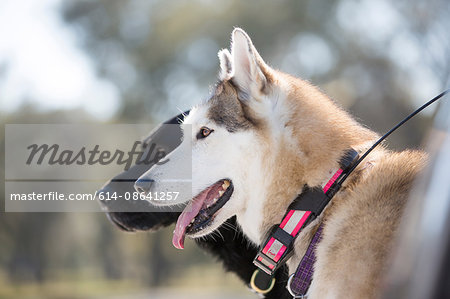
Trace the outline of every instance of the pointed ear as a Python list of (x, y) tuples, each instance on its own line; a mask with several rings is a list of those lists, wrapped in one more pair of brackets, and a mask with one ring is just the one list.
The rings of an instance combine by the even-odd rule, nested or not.
[(220, 64), (219, 80), (225, 81), (231, 79), (233, 71), (232, 58), (230, 53), (227, 49), (223, 49), (218, 52), (218, 53)]
[(231, 52), (233, 60), (232, 69), (233, 67), (232, 79), (235, 84), (244, 92), (250, 95), (255, 92), (261, 91), (267, 84), (267, 79), (266, 75), (269, 68), (262, 59), (253, 45), (253, 44), (246, 32), (239, 28), (235, 28), (232, 34), (232, 39)]

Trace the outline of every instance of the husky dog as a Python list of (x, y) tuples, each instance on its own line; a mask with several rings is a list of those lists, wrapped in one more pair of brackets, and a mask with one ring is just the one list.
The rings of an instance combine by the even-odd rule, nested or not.
[[(191, 126), (191, 134), (185, 134), (183, 143), (168, 156), (170, 161), (162, 165), (155, 165), (136, 182), (135, 187), (139, 192), (147, 193), (164, 190), (163, 184), (175, 166), (174, 162), (192, 154), (192, 190), (195, 195), (178, 219), (173, 238), (174, 247), (183, 248), (184, 237), (198, 238), (212, 233), (229, 218), (235, 216), (239, 225), (250, 241), (260, 246), (268, 231), (281, 220), (291, 202), (300, 194), (305, 186), (319, 186), (324, 184), (339, 166), (339, 160), (346, 150), (352, 148), (361, 153), (377, 140), (378, 135), (360, 124), (319, 90), (307, 82), (269, 67), (258, 53), (249, 37), (242, 29), (236, 28), (232, 34), (231, 53), (226, 49), (219, 51), (220, 65), (219, 80), (208, 101), (193, 108), (183, 123)], [(294, 244), (294, 253), (287, 263), (290, 274), (295, 271), (319, 225), (323, 226), (322, 240), (317, 247), (313, 278), (307, 298), (376, 298), (379, 294), (383, 273), (388, 268), (389, 254), (406, 201), (408, 193), (416, 176), (425, 165), (426, 157), (424, 153), (416, 151), (391, 152), (380, 146), (358, 166), (321, 215), (300, 233)], [(193, 148), (182, 146), (187, 140), (191, 142)]]

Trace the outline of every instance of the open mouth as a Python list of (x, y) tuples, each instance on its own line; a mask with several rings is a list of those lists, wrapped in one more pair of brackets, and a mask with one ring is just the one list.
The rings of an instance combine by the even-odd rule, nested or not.
[(204, 190), (191, 200), (182, 213), (178, 218), (173, 236), (173, 245), (179, 249), (184, 249), (184, 239), (186, 234), (193, 234), (202, 230), (208, 226), (214, 218), (217, 211), (221, 209), (230, 198), (233, 192), (233, 185), (231, 181), (227, 179), (222, 179)]

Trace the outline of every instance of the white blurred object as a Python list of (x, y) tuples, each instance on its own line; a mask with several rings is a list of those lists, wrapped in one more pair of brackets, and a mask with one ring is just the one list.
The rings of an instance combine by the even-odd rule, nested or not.
[(60, 0), (28, 0), (14, 1), (0, 1), (0, 67), (5, 70), (0, 82), (0, 110), (12, 111), (17, 109), (25, 101), (30, 101), (41, 109), (65, 109), (82, 107), (98, 118), (106, 119), (112, 116), (119, 107), (119, 92), (116, 86), (108, 81), (97, 77), (91, 60), (83, 51), (77, 48), (77, 41), (74, 31), (69, 29), (60, 16)]
[(401, 229), (398, 246), (393, 258), (393, 264), (388, 266), (389, 270), (385, 284), (385, 290), (383, 298), (391, 299), (399, 299), (450, 298), (450, 165), (450, 103), (449, 94), (441, 100), (434, 126), (428, 141), (428, 150), (431, 154), (430, 162), (428, 168), (418, 181), (412, 193)]

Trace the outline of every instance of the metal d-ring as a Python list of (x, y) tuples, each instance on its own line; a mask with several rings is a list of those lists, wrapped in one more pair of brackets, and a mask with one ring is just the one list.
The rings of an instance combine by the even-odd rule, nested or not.
[(255, 283), (255, 280), (257, 275), (260, 270), (258, 269), (256, 269), (253, 274), (250, 281), (250, 285), (252, 289), (258, 293), (263, 294), (265, 294), (271, 291), (273, 288), (275, 284), (275, 278), (272, 278), (271, 282), (269, 286), (266, 290), (263, 290), (257, 287)]
[(306, 294), (302, 295), (298, 295), (294, 293), (294, 292), (291, 288), (291, 283), (293, 278), (295, 274), (296, 273), (294, 273), (290, 275), (287, 283), (286, 288), (293, 297), (295, 299), (306, 299), (307, 297), (307, 295)]

